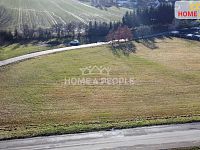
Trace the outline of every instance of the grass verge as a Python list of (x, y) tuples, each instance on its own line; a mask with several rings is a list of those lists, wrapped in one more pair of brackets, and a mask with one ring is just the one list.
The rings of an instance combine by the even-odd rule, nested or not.
[(56, 125), (57, 124), (51, 125), (49, 124), (34, 128), (35, 127), (26, 127), (26, 129), (16, 130), (12, 131), (8, 131), (0, 132), (0, 140), (7, 140), (12, 139), (27, 138), (41, 136), (59, 135), (66, 134), (71, 134), (89, 132), (105, 130), (118, 129), (123, 129), (140, 127), (158, 125), (180, 124), (187, 123), (196, 122), (200, 122), (200, 116), (193, 116), (191, 117), (177, 117), (154, 119), (150, 119), (134, 121), (125, 121), (107, 122), (85, 123), (74, 124), (68, 125), (60, 125), (62, 124)]
[(42, 46), (37, 45), (30, 43), (25, 44), (21, 44), (17, 43), (18, 44), (12, 44), (8, 45), (0, 46), (0, 61), (11, 58), (23, 55), (28, 54), (35, 52), (43, 51), (45, 50), (52, 49), (52, 47)]

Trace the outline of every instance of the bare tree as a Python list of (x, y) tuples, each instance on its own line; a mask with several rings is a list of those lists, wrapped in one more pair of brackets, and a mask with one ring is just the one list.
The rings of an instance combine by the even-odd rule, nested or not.
[(4, 27), (11, 19), (11, 15), (10, 15), (5, 7), (1, 6), (0, 7), (0, 27)]
[[(131, 30), (126, 26), (119, 26), (116, 31), (111, 31), (107, 36), (107, 40), (110, 41), (111, 41), (112, 49), (114, 49), (116, 52), (116, 49), (120, 49), (124, 52), (123, 53), (127, 55), (132, 52), (135, 52), (135, 48), (132, 42), (131, 41), (133, 37), (133, 34)], [(122, 42), (126, 41), (125, 42), (125, 43)]]
[(110, 41), (116, 41), (120, 42), (118, 41), (123, 40), (127, 41), (132, 40), (133, 36), (132, 31), (126, 26), (119, 26), (116, 31), (113, 31), (109, 32), (108, 36), (107, 34), (107, 40)]

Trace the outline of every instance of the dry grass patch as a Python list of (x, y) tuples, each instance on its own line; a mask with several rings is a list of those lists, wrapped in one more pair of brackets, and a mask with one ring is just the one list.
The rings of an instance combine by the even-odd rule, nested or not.
[[(154, 124), (145, 122), (147, 118), (170, 118), (184, 116), (190, 116), (190, 118), (173, 120), (160, 121), (162, 123), (196, 121), (200, 118), (194, 118), (200, 114), (200, 68), (198, 64), (200, 56), (198, 49), (200, 43), (176, 39), (160, 39), (155, 41), (157, 48), (153, 50), (148, 48), (141, 43), (134, 43), (137, 48), (137, 54), (132, 54), (128, 57), (121, 55), (117, 58), (107, 46), (83, 49), (55, 54), (25, 61), (14, 65), (0, 68), (0, 138), (5, 138), (27, 136), (41, 135), (57, 133), (68, 133), (93, 130), (91, 124), (95, 125), (95, 130), (100, 129), (106, 129), (112, 127), (132, 127), (138, 125)], [(83, 77), (80, 72), (79, 68), (93, 65), (102, 66), (108, 66), (112, 69), (109, 77), (133, 77), (136, 81), (135, 85), (122, 85), (110, 86), (106, 85), (82, 86), (68, 86), (64, 85), (64, 79), (72, 77)], [(191, 69), (185, 69), (185, 64), (189, 65)], [(143, 122), (135, 123), (136, 120), (140, 120)], [(95, 77), (105, 77), (100, 74)], [(119, 123), (113, 126), (112, 122)], [(159, 121), (153, 121), (157, 125)], [(185, 57), (187, 53), (190, 58)], [(123, 124), (123, 120), (128, 122)], [(57, 126), (65, 126), (60, 128)], [(133, 121), (131, 124), (128, 121)]]

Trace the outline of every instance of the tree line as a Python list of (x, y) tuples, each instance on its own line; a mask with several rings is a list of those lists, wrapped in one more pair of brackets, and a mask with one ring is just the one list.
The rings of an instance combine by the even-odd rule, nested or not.
[(147, 26), (156, 25), (162, 25), (171, 24), (174, 19), (174, 6), (172, 5), (165, 4), (161, 4), (159, 7), (155, 8), (152, 7), (144, 9), (137, 9), (136, 11), (128, 12), (125, 15), (122, 19), (122, 23), (125, 25), (126, 25), (131, 28), (136, 27), (138, 27), (142, 25), (149, 25)]
[[(73, 22), (66, 24), (57, 24), (45, 29), (41, 28), (34, 29), (26, 25), (22, 25), (21, 29), (16, 29), (13, 31), (1, 31), (0, 42), (6, 41), (26, 40), (24, 39), (32, 40), (46, 40), (55, 38), (78, 39), (82, 40), (86, 43), (101, 41), (104, 41), (108, 39), (107, 36), (113, 32), (114, 32), (120, 27), (128, 27), (134, 37), (143, 35), (151, 33), (154, 29), (158, 30), (163, 28), (161, 27), (171, 24), (174, 18), (174, 10), (173, 6), (169, 5), (161, 5), (157, 8), (152, 8), (138, 9), (135, 11), (128, 12), (123, 16), (122, 21), (118, 22), (112, 22), (108, 23), (106, 22), (102, 22), (92, 21), (87, 25), (81, 23)], [(4, 11), (4, 16), (6, 13)]]

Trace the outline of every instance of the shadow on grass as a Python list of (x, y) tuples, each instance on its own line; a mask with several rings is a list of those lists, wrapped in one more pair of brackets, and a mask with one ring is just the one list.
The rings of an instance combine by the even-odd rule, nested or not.
[(153, 50), (158, 48), (158, 46), (156, 46), (155, 38), (150, 38), (152, 39), (144, 39), (140, 40), (140, 43), (144, 45), (146, 47)]
[(122, 43), (113, 43), (111, 46), (112, 53), (116, 56), (119, 57), (122, 55), (126, 56), (127, 58), (131, 53), (135, 53), (136, 51), (136, 47), (133, 42), (126, 42)]
[(21, 45), (22, 44), (17, 44), (11, 49), (14, 50), (18, 49)]
[(159, 48), (156, 44), (156, 39), (164, 40), (165, 39), (173, 39), (173, 38), (167, 35), (163, 36), (161, 36), (155, 37), (145, 38), (138, 40), (135, 41), (144, 45), (144, 46), (152, 50)]
[(2, 43), (1, 42), (0, 47), (5, 48), (11, 45), (15, 44), (15, 46), (11, 49), (14, 50), (20, 47), (21, 46), (27, 47), (29, 43), (30, 44), (36, 44), (37, 42), (38, 41), (26, 40), (21, 41), (23, 40), (19, 41), (17, 40), (15, 41)]

